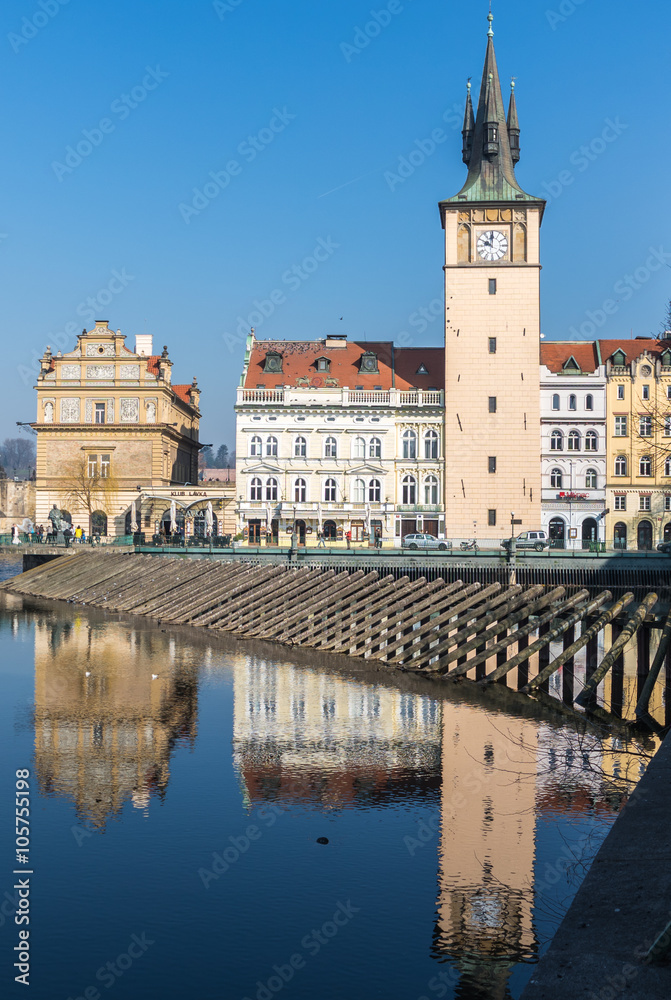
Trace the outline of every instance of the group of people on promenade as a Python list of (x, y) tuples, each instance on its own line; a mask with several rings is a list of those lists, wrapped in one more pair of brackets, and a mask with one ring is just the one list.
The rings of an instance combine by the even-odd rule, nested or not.
[[(24, 532), (18, 524), (12, 525), (12, 544), (20, 544), (22, 540), (22, 534), (26, 536), (25, 540), (32, 544), (49, 543), (55, 543), (59, 534), (50, 522), (46, 528), (42, 525), (31, 525), (30, 529)], [(80, 526), (74, 528), (69, 524), (63, 529), (63, 536), (66, 547), (73, 543), (82, 544), (94, 541), (94, 538), (99, 540), (99, 536), (92, 536), (87, 539), (85, 529)]]

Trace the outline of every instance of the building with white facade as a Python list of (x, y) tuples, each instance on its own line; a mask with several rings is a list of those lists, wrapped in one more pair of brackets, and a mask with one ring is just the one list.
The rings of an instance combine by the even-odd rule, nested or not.
[(317, 546), (320, 533), (328, 546), (345, 545), (348, 532), (353, 542), (374, 544), (377, 534), (385, 545), (399, 544), (403, 536), (420, 530), (445, 537), (443, 420), (444, 412), (444, 351), (437, 348), (396, 349), (391, 342), (353, 342), (342, 336), (310, 341), (257, 341), (252, 333), (248, 339), (243, 372), (236, 400), (237, 508), (238, 532), (251, 544), (289, 545), (295, 533), (298, 545)]
[(599, 342), (546, 342), (541, 344), (541, 367), (540, 384), (541, 400), (542, 526), (549, 534), (552, 548), (587, 549), (591, 543), (605, 540), (606, 450), (606, 371), (600, 355)]

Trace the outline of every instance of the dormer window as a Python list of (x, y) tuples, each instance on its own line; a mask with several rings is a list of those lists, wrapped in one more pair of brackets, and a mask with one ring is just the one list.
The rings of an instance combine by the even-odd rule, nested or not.
[(564, 371), (581, 371), (580, 367), (576, 360), (573, 356), (570, 356), (568, 360), (564, 363), (563, 368)]
[(663, 368), (664, 367), (671, 367), (671, 349), (665, 349), (662, 353), (661, 358)]
[(427, 375), (429, 374), (428, 370), (424, 364), (422, 362), (416, 372), (417, 375)]
[(615, 367), (624, 367), (626, 363), (626, 356), (623, 350), (617, 350), (612, 357), (612, 362)]
[(274, 351), (269, 351), (266, 355), (264, 367), (264, 372), (277, 373), (282, 373), (282, 355)]
[(318, 372), (330, 373), (330, 366), (331, 362), (329, 358), (325, 357), (320, 357), (316, 359), (316, 368)]
[(378, 360), (377, 355), (373, 352), (367, 351), (361, 356), (360, 363), (360, 371), (363, 373), (379, 373)]

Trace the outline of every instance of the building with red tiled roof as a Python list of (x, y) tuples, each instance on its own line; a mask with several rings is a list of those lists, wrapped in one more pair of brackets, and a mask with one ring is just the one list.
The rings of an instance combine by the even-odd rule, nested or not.
[(444, 350), (437, 348), (397, 348), (390, 342), (349, 341), (344, 335), (309, 341), (257, 341), (252, 333), (249, 338), (236, 404), (237, 438), (238, 529), (250, 544), (316, 544), (346, 545), (348, 533), (352, 544), (373, 544), (379, 535), (384, 545), (399, 544), (406, 535), (424, 531), (444, 540), (443, 469)]

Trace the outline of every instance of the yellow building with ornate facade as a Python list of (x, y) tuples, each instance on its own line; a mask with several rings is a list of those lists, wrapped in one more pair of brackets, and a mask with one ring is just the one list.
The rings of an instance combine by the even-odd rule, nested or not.
[[(167, 346), (159, 356), (152, 353), (152, 335), (137, 335), (134, 352), (125, 345), (125, 336), (100, 320), (91, 331), (83, 331), (73, 352), (53, 355), (48, 347), (42, 359), (37, 382), (37, 416), (33, 427), (37, 434), (36, 523), (46, 524), (51, 506), (67, 509), (74, 526), (80, 525), (88, 533), (114, 536), (125, 535), (138, 512), (130, 507), (140, 497), (143, 529), (154, 530), (170, 501), (171, 488), (198, 485), (199, 421), (199, 391), (195, 377), (191, 385), (174, 384)], [(97, 482), (89, 503), (72, 504), (72, 494), (86, 495), (86, 480)]]

